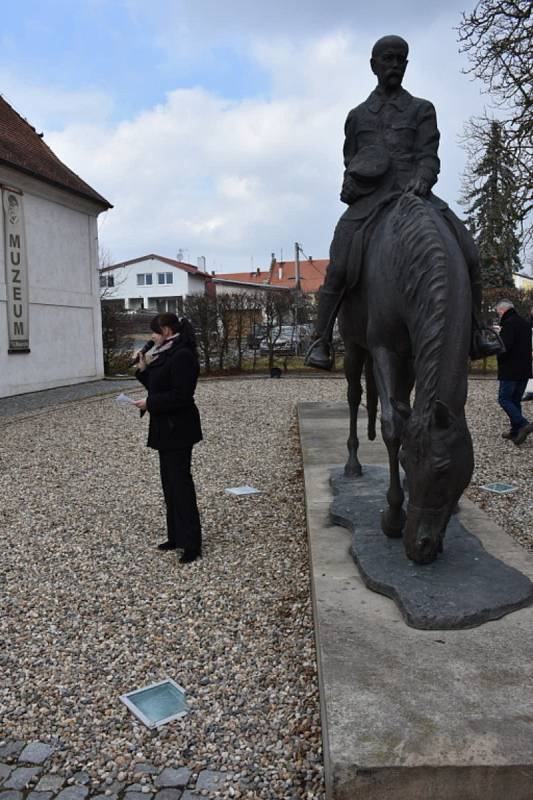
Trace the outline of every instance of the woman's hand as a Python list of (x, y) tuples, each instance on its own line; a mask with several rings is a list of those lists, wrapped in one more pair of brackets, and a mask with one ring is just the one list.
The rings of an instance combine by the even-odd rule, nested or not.
[(147, 411), (146, 398), (143, 399), (137, 400), (135, 402), (136, 407), (140, 409), (142, 411)]
[(142, 371), (146, 369), (146, 361), (144, 353), (140, 350), (139, 350), (135, 357), (137, 358), (137, 370), (138, 370)]

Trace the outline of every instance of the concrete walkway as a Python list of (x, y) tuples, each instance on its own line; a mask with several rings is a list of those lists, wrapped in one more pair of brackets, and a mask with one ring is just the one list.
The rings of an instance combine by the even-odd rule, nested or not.
[(125, 391), (132, 388), (142, 388), (136, 379), (103, 379), (93, 381), (8, 397), (0, 398), (0, 417), (12, 416), (21, 413), (25, 413), (60, 404), (87, 399), (92, 397)]

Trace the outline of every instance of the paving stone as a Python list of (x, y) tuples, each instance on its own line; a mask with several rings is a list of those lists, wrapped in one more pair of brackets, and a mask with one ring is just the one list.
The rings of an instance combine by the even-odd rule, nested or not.
[[(108, 786), (106, 791), (109, 790), (112, 795), (117, 795), (123, 790), (126, 785), (124, 781), (119, 781), (117, 780)], [(141, 787), (140, 791), (142, 789), (142, 785)]]
[(57, 796), (56, 800), (83, 800), (87, 795), (89, 791), (87, 787), (78, 785), (74, 785), (66, 788), (61, 791)]
[(103, 794), (101, 793), (91, 797), (91, 800), (112, 800), (112, 798), (116, 798), (116, 795), (111, 794), (109, 795)]
[(174, 788), (164, 788), (157, 792), (155, 796), (154, 800), (179, 800), (182, 796), (182, 790)]
[(84, 771), (80, 771), (75, 773), (72, 777), (72, 781), (76, 784), (85, 785), (89, 784), (91, 779), (88, 773)]
[(141, 792), (143, 787), (143, 784), (139, 783), (134, 783), (136, 784), (131, 784), (130, 786), (126, 787), (126, 792)]
[(27, 744), (21, 752), (19, 756), (19, 762), (25, 762), (33, 764), (42, 764), (52, 755), (54, 748), (47, 744), (38, 741), (34, 741)]
[(24, 748), (26, 743), (24, 741), (16, 740), (5, 742), (0, 748), (0, 758), (6, 758), (12, 756), (17, 756)]
[(148, 762), (140, 763), (140, 764), (136, 765), (135, 769), (135, 773), (148, 774), (158, 774), (160, 770), (152, 764)]
[(35, 788), (35, 791), (40, 792), (46, 792), (48, 791), (57, 792), (61, 789), (65, 782), (65, 778), (63, 776), (55, 774), (44, 774)]
[(5, 789), (10, 789), (21, 790), (27, 787), (27, 786), (33, 778), (40, 774), (42, 770), (38, 767), (19, 767), (14, 769), (9, 778), (4, 784)]
[(201, 795), (193, 791), (187, 790), (185, 790), (180, 799), (181, 800), (201, 800)]
[(196, 791), (201, 792), (202, 790), (213, 791), (220, 789), (224, 783), (231, 779), (232, 773), (209, 770), (204, 770), (199, 773), (196, 785)]
[(0, 800), (22, 800), (23, 797), (22, 792), (13, 790), (7, 791), (0, 792)]
[(32, 791), (27, 795), (26, 800), (51, 800), (55, 792), (50, 791), (42, 792)]
[(146, 793), (134, 791), (130, 791), (125, 793), (124, 798), (127, 800), (149, 800), (153, 797), (153, 793), (151, 792)]
[(0, 763), (0, 783), (1, 783), (8, 777), (11, 772), (13, 768), (13, 766), (4, 763)]
[(170, 768), (166, 768), (156, 777), (154, 782), (157, 787), (185, 787), (189, 781), (191, 774), (191, 770), (183, 767), (178, 769)]

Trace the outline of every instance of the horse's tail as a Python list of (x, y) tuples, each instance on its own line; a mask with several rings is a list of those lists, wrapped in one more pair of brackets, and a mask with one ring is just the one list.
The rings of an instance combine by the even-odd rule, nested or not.
[(366, 404), (368, 417), (367, 430), (368, 440), (373, 441), (376, 437), (376, 420), (377, 414), (378, 396), (373, 367), (373, 361), (369, 352), (365, 360), (365, 374), (366, 396), (367, 400)]

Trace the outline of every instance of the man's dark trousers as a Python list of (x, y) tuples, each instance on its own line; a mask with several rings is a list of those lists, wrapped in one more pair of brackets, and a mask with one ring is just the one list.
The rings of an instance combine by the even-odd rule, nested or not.
[(511, 436), (515, 437), (520, 429), (524, 426), (528, 424), (528, 420), (523, 416), (521, 406), (521, 400), (528, 382), (528, 378), (520, 381), (500, 380), (499, 395), (498, 400), (500, 405), (510, 419), (511, 427)]
[(201, 527), (194, 484), (191, 472), (192, 447), (166, 451), (159, 451), (161, 477), (167, 512), (167, 525), (168, 541), (189, 552), (201, 552)]

